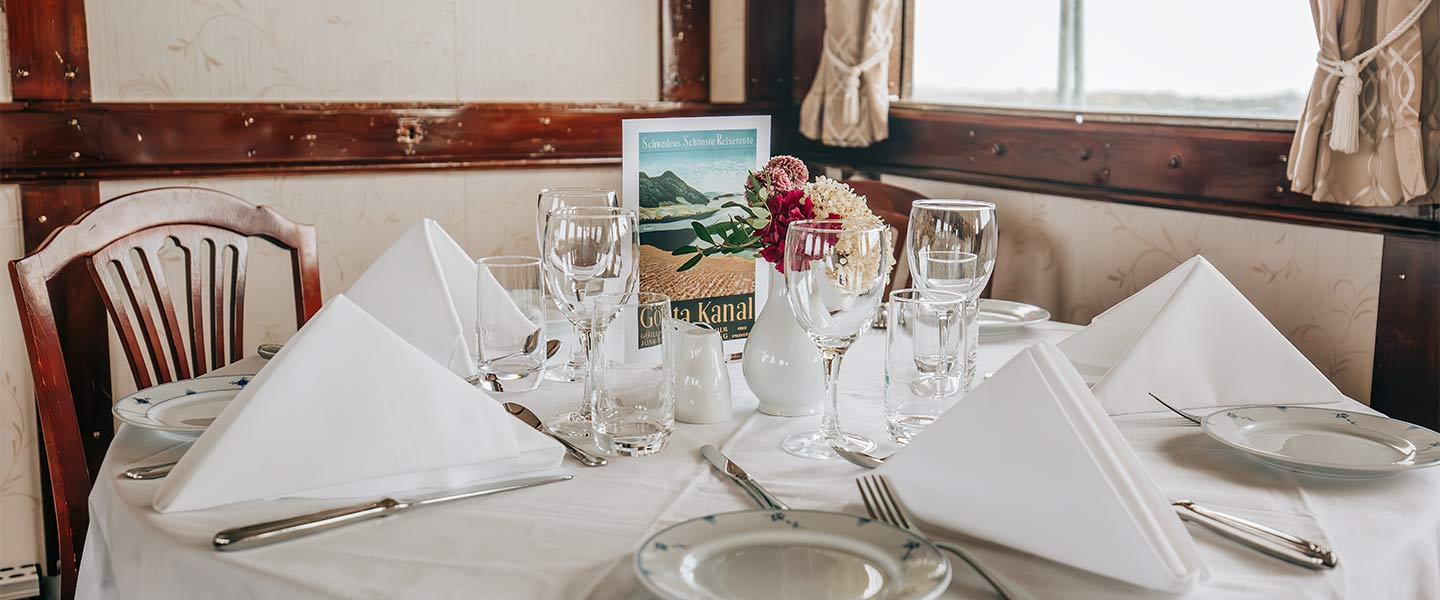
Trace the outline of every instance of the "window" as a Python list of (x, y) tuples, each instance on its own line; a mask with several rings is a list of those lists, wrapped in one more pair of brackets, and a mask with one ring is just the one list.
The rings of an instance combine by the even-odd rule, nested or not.
[(1296, 119), (1300, 115), (1312, 78), (1317, 43), (1307, 2), (1250, 0), (914, 0), (910, 101), (1075, 111), (1246, 118)]

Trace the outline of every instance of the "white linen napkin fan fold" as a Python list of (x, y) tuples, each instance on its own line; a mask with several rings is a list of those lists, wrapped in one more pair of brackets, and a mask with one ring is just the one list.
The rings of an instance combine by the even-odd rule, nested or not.
[(946, 413), (880, 468), (896, 483), (901, 497), (926, 522), (1139, 586), (1162, 591), (1180, 591), (1188, 588), (1205, 572), (1194, 543), (1163, 494), (1062, 353), (1049, 342), (1040, 342), (1016, 356), (967, 398)]
[(1090, 325), (1057, 345), (1088, 381), (1095, 382), (1093, 393), (1110, 415), (1167, 410), (1148, 396), (1152, 393), (1179, 409), (1190, 409), (1248, 404), (1308, 404), (1337, 402), (1345, 396), (1263, 316), (1214, 266), (1201, 256), (1195, 256), (1153, 283), (1094, 318)]
[(342, 295), (332, 298), (243, 389), (161, 483), (153, 503), (158, 512), (189, 511), (245, 501), (286, 497), (370, 497), (423, 488), (444, 488), (557, 468), (565, 452), (559, 444), (510, 416), (496, 401), (446, 370)]
[[(346, 293), (355, 303), (426, 354), (463, 378), (477, 374), (475, 340), (477, 316), (477, 284), (479, 273), (475, 262), (439, 224), (428, 218), (420, 221), (399, 238), (360, 276)], [(544, 325), (531, 322), (513, 303), (495, 279), (486, 273), (487, 310), (505, 310), (511, 314), (503, 322), (515, 328), (514, 337), (523, 337)]]

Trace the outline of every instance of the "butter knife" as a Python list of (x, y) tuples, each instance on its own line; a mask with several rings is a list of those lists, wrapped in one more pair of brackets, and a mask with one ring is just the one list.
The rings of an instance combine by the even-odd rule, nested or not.
[(741, 467), (729, 459), (716, 446), (709, 444), (704, 444), (700, 449), (700, 453), (716, 471), (728, 477), (753, 497), (761, 507), (778, 510), (789, 510), (789, 507), (780, 501), (766, 490)]
[(362, 504), (342, 507), (261, 523), (228, 529), (218, 532), (211, 541), (215, 550), (226, 551), (247, 549), (293, 539), (362, 521), (391, 515), (413, 509), (572, 479), (574, 476), (561, 474), (520, 479), (449, 491), (426, 497), (397, 499), (388, 497)]
[(1261, 552), (1291, 563), (1315, 570), (1326, 570), (1335, 568), (1339, 560), (1332, 550), (1285, 532), (1229, 514), (1204, 507), (1187, 500), (1178, 500), (1173, 503), (1181, 519), (1199, 524), (1223, 536), (1246, 545)]

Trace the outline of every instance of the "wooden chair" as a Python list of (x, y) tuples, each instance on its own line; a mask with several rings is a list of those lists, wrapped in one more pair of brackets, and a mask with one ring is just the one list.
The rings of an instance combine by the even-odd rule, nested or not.
[(850, 179), (842, 181), (864, 197), (872, 211), (897, 232), (894, 251), (896, 270), (886, 288), (885, 298), (898, 282), (908, 282), (909, 275), (905, 255), (905, 240), (911, 207), (914, 201), (927, 198), (923, 193), (910, 188), (875, 180), (857, 179)]
[[(53, 527), (48, 570), (61, 577), (62, 597), (73, 598), (79, 558), (88, 525), (87, 499), (96, 474), (88, 463), (77, 413), (77, 399), (90, 411), (103, 411), (103, 423), (110, 424), (108, 398), (89, 399), (77, 376), (90, 365), (72, 365), (75, 373), (68, 372), (59, 334), (68, 324), (57, 321), (55, 307), (68, 299), (53, 298), (48, 285), (66, 266), (83, 259), (119, 335), (138, 388), (197, 376), (241, 358), (249, 237), (259, 237), (289, 251), (294, 272), (296, 319), (301, 325), (319, 309), (322, 300), (314, 227), (290, 221), (268, 207), (251, 205), (232, 195), (202, 188), (172, 187), (141, 191), (109, 200), (54, 231), (29, 255), (9, 263), (33, 376), (50, 500), (47, 529)], [(178, 317), (157, 253), (170, 241), (183, 252), (187, 307)], [(95, 344), (106, 344), (107, 331), (102, 327), (81, 334), (92, 337)]]

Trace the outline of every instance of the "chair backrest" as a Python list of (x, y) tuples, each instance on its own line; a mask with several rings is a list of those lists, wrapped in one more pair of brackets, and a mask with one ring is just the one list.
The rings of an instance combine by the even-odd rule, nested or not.
[(874, 180), (856, 179), (843, 180), (858, 194), (866, 197), (867, 203), (871, 210), (896, 231), (894, 254), (896, 265), (896, 270), (886, 288), (885, 295), (888, 299), (889, 292), (899, 283), (902, 287), (909, 280), (908, 268), (905, 258), (905, 243), (911, 206), (914, 201), (927, 198), (923, 193), (906, 187)]
[[(93, 480), (87, 457), (77, 419), (77, 401), (58, 333), (65, 325), (57, 323), (49, 282), (71, 263), (85, 261), (121, 339), (137, 386), (143, 388), (204, 373), (241, 358), (245, 285), (249, 237), (260, 237), (290, 252), (293, 270), (297, 324), (302, 324), (318, 310), (322, 300), (314, 227), (293, 222), (267, 207), (252, 205), (222, 191), (174, 186), (136, 192), (107, 201), (54, 231), (30, 254), (9, 264), (33, 376), (47, 471), (53, 530), (64, 598), (73, 596), (79, 556), (88, 523), (87, 499)], [(182, 251), (187, 292), (183, 328), (158, 253), (168, 241)], [(108, 398), (80, 404), (92, 410), (103, 410), (108, 424)], [(94, 343), (106, 344), (106, 330), (93, 331)]]

